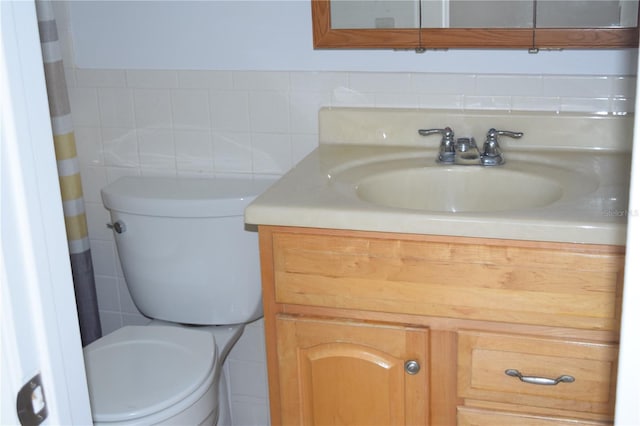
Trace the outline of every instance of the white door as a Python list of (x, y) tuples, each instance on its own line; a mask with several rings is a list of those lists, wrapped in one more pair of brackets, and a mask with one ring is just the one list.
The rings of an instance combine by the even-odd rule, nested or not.
[[(1, 378), (0, 425), (25, 424), (77, 425), (91, 424), (91, 415), (80, 340), (54, 153), (35, 10), (33, 1), (0, 1), (0, 181), (1, 189), (0, 212), (0, 232), (2, 247), (0, 259), (0, 374)], [(23, 398), (18, 404), (18, 395), (21, 389)]]
[(640, 257), (640, 89), (638, 85), (636, 93), (634, 136), (629, 210), (628, 211), (628, 228), (626, 254), (625, 277), (622, 314), (621, 340), (617, 386), (617, 396), (615, 426), (640, 426), (640, 335), (637, 328), (640, 323), (640, 265), (638, 261)]

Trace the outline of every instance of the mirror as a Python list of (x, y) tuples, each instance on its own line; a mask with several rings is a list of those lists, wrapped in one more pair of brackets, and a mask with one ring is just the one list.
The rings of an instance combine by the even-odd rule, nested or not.
[(536, 27), (541, 28), (613, 28), (636, 27), (638, 20), (638, 1), (624, 0), (537, 0), (536, 11)]
[(331, 2), (331, 27), (336, 29), (393, 28), (419, 28), (420, 24), (420, 2), (412, 0), (371, 0), (367, 1), (359, 0), (337, 0)]
[(312, 7), (315, 48), (392, 48), (405, 49), (473, 47), (576, 48), (638, 47), (638, 0), (312, 0)]

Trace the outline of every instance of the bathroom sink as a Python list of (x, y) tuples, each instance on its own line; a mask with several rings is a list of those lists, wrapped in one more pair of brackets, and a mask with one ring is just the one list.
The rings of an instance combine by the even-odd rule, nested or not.
[(510, 170), (464, 167), (450, 167), (446, 168), (411, 168), (380, 173), (367, 178), (359, 183), (356, 190), (358, 196), (363, 200), (390, 207), (443, 212), (471, 212), (511, 210), (545, 206), (560, 199), (563, 194), (562, 186), (553, 180), (527, 173)]
[(565, 197), (597, 189), (597, 181), (588, 175), (535, 161), (512, 161), (508, 164), (494, 167), (447, 165), (440, 165), (423, 158), (391, 159), (343, 167), (332, 174), (331, 179), (341, 192), (350, 192), (362, 201), (385, 207), (440, 213), (450, 212), (459, 213), (495, 212), (538, 208), (550, 205)]

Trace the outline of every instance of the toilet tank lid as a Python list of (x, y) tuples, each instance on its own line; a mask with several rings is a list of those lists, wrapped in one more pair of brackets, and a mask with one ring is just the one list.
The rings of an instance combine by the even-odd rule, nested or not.
[(257, 177), (185, 178), (126, 176), (118, 179), (101, 190), (102, 199), (105, 207), (110, 210), (114, 211), (153, 216), (176, 217), (211, 217), (242, 216), (247, 205), (274, 182), (276, 178)]

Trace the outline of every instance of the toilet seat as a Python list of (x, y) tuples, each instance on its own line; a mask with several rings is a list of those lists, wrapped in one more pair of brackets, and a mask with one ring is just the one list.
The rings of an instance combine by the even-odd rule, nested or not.
[(126, 326), (88, 345), (84, 350), (85, 361), (94, 422), (133, 422), (150, 416), (156, 418), (163, 410), (161, 417), (169, 418), (191, 406), (210, 388), (213, 381), (217, 354), (214, 337), (209, 332), (170, 326)]

